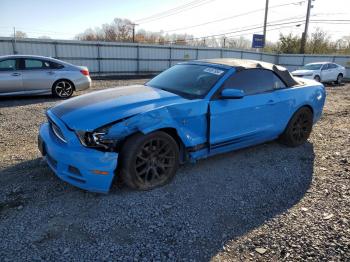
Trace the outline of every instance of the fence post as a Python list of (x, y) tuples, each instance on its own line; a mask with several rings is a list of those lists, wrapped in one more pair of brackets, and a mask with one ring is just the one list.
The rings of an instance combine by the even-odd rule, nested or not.
[(241, 49), (240, 54), (240, 59), (243, 59), (243, 51)]
[(170, 45), (169, 50), (169, 63), (168, 68), (170, 68), (172, 63), (172, 48)]
[(140, 52), (139, 47), (140, 49), (139, 44), (137, 44), (137, 58), (136, 56), (137, 62), (137, 75), (141, 74), (140, 73)]
[(223, 58), (223, 49), (221, 47), (220, 52), (220, 57)]
[(16, 42), (14, 38), (11, 42), (12, 42), (13, 54), (17, 54), (16, 47)]
[(54, 48), (54, 58), (58, 59), (57, 46), (57, 42), (53, 42)]
[(97, 55), (98, 69), (98, 73), (100, 76), (101, 72), (101, 57), (100, 48), (101, 44), (99, 43), (97, 43)]
[(196, 60), (200, 59), (199, 58), (199, 48), (197, 46), (196, 51)]

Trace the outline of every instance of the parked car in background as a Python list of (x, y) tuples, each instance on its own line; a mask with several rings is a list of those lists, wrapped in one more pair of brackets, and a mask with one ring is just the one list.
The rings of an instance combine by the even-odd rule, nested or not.
[(72, 96), (73, 92), (90, 88), (91, 80), (88, 69), (87, 67), (73, 65), (66, 62), (51, 58), (48, 57), (27, 55), (10, 55), (8, 56), (0, 56), (0, 96), (19, 95), (38, 95), (51, 94), (60, 98), (67, 98)]
[(292, 72), (293, 76), (311, 79), (313, 79), (319, 82), (336, 82), (337, 84), (341, 84), (346, 73), (346, 69), (342, 66), (334, 63), (324, 62), (319, 62), (315, 63), (312, 63), (304, 65), (303, 67), (299, 69)]
[(277, 139), (289, 146), (297, 146), (303, 144), (309, 137), (312, 127), (321, 116), (326, 96), (324, 85), (313, 80), (296, 81), (285, 68), (262, 62), (250, 60), (226, 59), (209, 59), (178, 64), (163, 72), (145, 84), (107, 89), (79, 96), (59, 104), (47, 111), (47, 122), (40, 126), (38, 146), (50, 167), (61, 179), (83, 189), (107, 193), (115, 175), (121, 176), (127, 185), (136, 189), (147, 190), (165, 184), (173, 178), (180, 163), (191, 161)]

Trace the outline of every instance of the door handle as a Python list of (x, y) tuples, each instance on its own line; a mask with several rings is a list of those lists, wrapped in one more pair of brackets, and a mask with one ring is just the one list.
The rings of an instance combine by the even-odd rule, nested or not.
[(55, 74), (55, 72), (51, 71), (49, 71), (48, 74), (51, 75)]
[(10, 75), (15, 76), (20, 76), (22, 74), (18, 73), (13, 73)]
[(270, 105), (274, 105), (276, 102), (274, 100), (270, 99), (271, 100), (268, 100), (267, 104)]

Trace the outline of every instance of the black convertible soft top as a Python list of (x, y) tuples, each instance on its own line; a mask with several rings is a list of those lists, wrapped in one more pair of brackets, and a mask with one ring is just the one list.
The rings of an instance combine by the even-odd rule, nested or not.
[(197, 62), (201, 62), (215, 64), (230, 66), (235, 67), (242, 69), (246, 69), (259, 68), (270, 70), (275, 72), (283, 81), (289, 87), (301, 84), (295, 80), (286, 68), (273, 64), (265, 62), (254, 60), (240, 59), (226, 58), (222, 58), (220, 59), (209, 59), (197, 60)]

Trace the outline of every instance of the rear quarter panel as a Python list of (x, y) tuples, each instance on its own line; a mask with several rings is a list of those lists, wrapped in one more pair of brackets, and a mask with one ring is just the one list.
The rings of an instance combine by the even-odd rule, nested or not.
[(302, 107), (307, 106), (311, 108), (313, 112), (313, 123), (315, 124), (321, 117), (326, 97), (326, 92), (323, 84), (317, 82), (313, 80), (305, 79), (298, 79), (302, 84), (298, 86), (283, 89), (276, 91), (276, 93), (280, 100), (285, 104), (286, 108), (288, 108), (287, 113), (280, 117), (285, 117), (284, 121), (283, 131), (293, 115), (297, 111)]
[(92, 81), (88, 78), (89, 77), (83, 75), (79, 70), (70, 68), (63, 68), (65, 69), (60, 69), (55, 71), (55, 81), (62, 79), (67, 79), (71, 81), (73, 83), (77, 90), (80, 90), (80, 87), (87, 84)]

